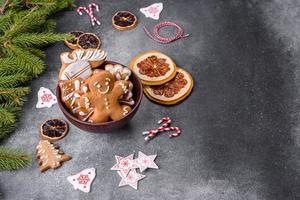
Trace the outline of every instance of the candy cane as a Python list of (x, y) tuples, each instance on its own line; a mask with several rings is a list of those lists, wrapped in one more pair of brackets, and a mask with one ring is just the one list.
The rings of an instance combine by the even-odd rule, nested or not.
[[(167, 44), (165, 43), (170, 43), (177, 40), (181, 38), (184, 38), (189, 36), (189, 34), (184, 34), (184, 31), (182, 27), (176, 23), (175, 22), (165, 21), (166, 22), (161, 22), (157, 24), (153, 27), (153, 34), (152, 34), (148, 31), (146, 27), (143, 28), (144, 31), (147, 35), (148, 36), (155, 41), (160, 43)], [(175, 36), (171, 37), (166, 37), (160, 36), (159, 31), (162, 27), (166, 27), (164, 26), (172, 26), (176, 28), (177, 30)]]
[(95, 3), (90, 3), (87, 7), (85, 6), (78, 7), (77, 12), (80, 15), (84, 14), (82, 12), (83, 9), (89, 16), (93, 27), (95, 24), (96, 22), (99, 25), (101, 25), (101, 22), (98, 20), (97, 19), (94, 15), (93, 10), (94, 7), (98, 13), (99, 11), (99, 6)]
[(141, 134), (146, 135), (147, 135), (144, 139), (147, 141), (155, 137), (158, 133), (166, 131), (171, 131), (175, 130), (175, 132), (169, 135), (170, 138), (179, 136), (181, 133), (181, 129), (177, 127), (172, 126), (172, 128), (170, 125), (172, 120), (169, 117), (165, 117), (158, 121), (158, 124), (162, 124), (161, 126), (156, 129), (151, 129), (153, 130), (146, 131)]

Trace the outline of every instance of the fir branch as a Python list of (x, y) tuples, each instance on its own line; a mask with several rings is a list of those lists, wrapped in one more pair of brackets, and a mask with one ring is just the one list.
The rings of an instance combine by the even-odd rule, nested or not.
[(30, 165), (32, 160), (31, 156), (22, 150), (18, 149), (13, 149), (5, 147), (0, 147), (0, 170), (17, 170), (25, 167), (26, 166)]
[(4, 103), (9, 102), (13, 105), (17, 106), (21, 106), (23, 104), (24, 100), (24, 96), (28, 94), (30, 91), (31, 90), (27, 87), (18, 87), (16, 88), (0, 88), (0, 102)]
[(21, 84), (22, 83), (23, 83), (29, 79), (28, 75), (24, 74), (13, 74), (15, 75), (2, 76), (0, 80), (0, 87), (5, 88), (11, 87), (15, 87)]
[(62, 34), (49, 32), (47, 33), (28, 33), (22, 34), (12, 39), (12, 43), (19, 46), (28, 47), (37, 46), (39, 47), (44, 46), (50, 43), (54, 43), (55, 42), (64, 40), (70, 38), (69, 34)]
[(36, 48), (30, 47), (32, 48), (28, 47), (27, 50), (34, 55), (40, 58), (45, 58), (46, 56), (44, 52), (43, 51)]
[(15, 64), (19, 67), (24, 68), (25, 70), (30, 72), (30, 76), (35, 77), (41, 73), (42, 73), (43, 70), (45, 66), (44, 62), (39, 58), (30, 52), (20, 48), (21, 47), (10, 45), (6, 52), (10, 57), (14, 57)]

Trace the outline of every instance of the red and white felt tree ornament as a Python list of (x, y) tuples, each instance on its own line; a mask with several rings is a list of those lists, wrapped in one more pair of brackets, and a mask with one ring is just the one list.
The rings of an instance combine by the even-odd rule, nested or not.
[(73, 186), (76, 191), (78, 189), (86, 193), (90, 192), (91, 185), (96, 175), (96, 171), (95, 168), (87, 168), (76, 174), (71, 176), (67, 177), (68, 182), (70, 182)]

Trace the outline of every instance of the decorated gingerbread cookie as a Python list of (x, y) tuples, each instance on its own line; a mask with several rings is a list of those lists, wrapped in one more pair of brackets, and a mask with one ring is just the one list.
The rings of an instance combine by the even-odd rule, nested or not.
[(175, 104), (185, 99), (191, 93), (193, 86), (193, 80), (190, 74), (186, 71), (180, 68), (177, 68), (177, 72), (175, 77), (170, 81), (164, 84), (156, 86), (145, 86), (144, 88), (144, 92), (148, 98), (156, 102), (161, 104), (170, 105)]
[(86, 81), (89, 89), (89, 91), (81, 96), (78, 104), (82, 107), (90, 108), (94, 108), (93, 112), (89, 118), (88, 121), (92, 123), (97, 123), (106, 122), (110, 119), (113, 120), (117, 120), (122, 118), (128, 114), (132, 108), (126, 105), (122, 105), (117, 101), (120, 97), (128, 92), (129, 82), (122, 80), (115, 81), (114, 76), (109, 72), (105, 70), (95, 70), (92, 76)]
[(64, 153), (63, 151), (59, 149), (59, 147), (51, 143), (47, 140), (41, 140), (37, 146), (36, 149), (36, 157), (38, 161), (40, 171), (43, 172), (49, 169), (55, 169), (59, 167), (60, 167), (62, 162), (67, 161), (71, 159), (71, 157), (65, 154)]
[[(107, 64), (105, 67), (105, 70), (109, 71), (112, 75), (114, 75), (117, 80), (129, 80), (129, 79), (131, 75), (131, 71), (130, 69), (119, 64), (114, 64), (116, 65), (111, 64)], [(132, 97), (133, 97), (133, 92), (132, 94), (133, 86), (132, 82), (129, 81), (128, 92), (120, 97), (119, 101), (120, 103), (132, 106), (135, 102)]]
[(152, 50), (143, 53), (139, 55), (132, 59), (130, 63), (130, 67), (134, 73), (138, 76), (143, 84), (148, 85), (160, 85), (167, 82), (173, 78), (176, 74), (176, 65), (171, 58), (170, 58), (166, 55), (162, 53), (157, 51)]
[(105, 60), (108, 54), (104, 51), (99, 49), (77, 49), (72, 52), (65, 52), (61, 54), (61, 62), (62, 64), (61, 69), (59, 75), (59, 80), (69, 80), (77, 78), (81, 78), (84, 80), (88, 78), (88, 77), (92, 75), (92, 69), (97, 67), (102, 64)]

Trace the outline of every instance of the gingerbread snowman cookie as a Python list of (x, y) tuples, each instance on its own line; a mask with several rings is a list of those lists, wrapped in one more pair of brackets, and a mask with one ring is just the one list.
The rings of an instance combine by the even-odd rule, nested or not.
[(92, 75), (92, 69), (97, 67), (101, 65), (105, 60), (108, 54), (104, 51), (99, 49), (77, 49), (72, 52), (65, 52), (60, 55), (62, 65), (61, 68), (59, 75), (59, 80), (69, 80), (77, 78), (81, 78), (84, 80), (88, 78), (88, 77)]
[(97, 123), (106, 122), (110, 120), (108, 119), (115, 120), (119, 120), (125, 116), (131, 111), (131, 107), (126, 105), (121, 105), (118, 100), (120, 97), (128, 92), (129, 82), (124, 80), (118, 80), (116, 81), (114, 76), (109, 72), (105, 70), (94, 70), (93, 75), (86, 80), (90, 92), (85, 93), (80, 97), (79, 102), (80, 107), (94, 108), (93, 112), (88, 119), (89, 122), (93, 123)]

